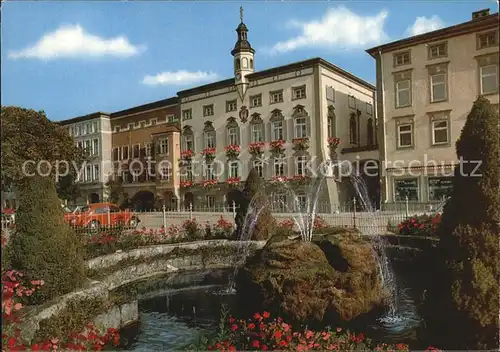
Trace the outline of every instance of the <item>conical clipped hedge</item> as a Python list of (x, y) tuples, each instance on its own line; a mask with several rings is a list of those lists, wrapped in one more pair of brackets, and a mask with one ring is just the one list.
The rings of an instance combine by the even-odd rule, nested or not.
[(258, 175), (256, 170), (252, 168), (249, 173), (242, 192), (242, 198), (240, 202), (236, 217), (237, 231), (237, 235), (240, 236), (243, 229), (245, 217), (251, 205), (257, 210), (259, 216), (250, 239), (257, 240), (266, 240), (270, 237), (276, 226), (276, 222), (271, 213), (271, 210), (267, 195), (265, 193), (265, 189), (262, 180)]
[(438, 277), (433, 281), (437, 283), (430, 291), (427, 306), (429, 313), (429, 325), (434, 332), (435, 337), (442, 337), (447, 346), (437, 346), (442, 348), (465, 349), (485, 349), (498, 348), (500, 260), (499, 242), (500, 238), (500, 168), (499, 117), (487, 99), (479, 96), (468, 116), (460, 137), (456, 144), (457, 157), (463, 161), (456, 167), (453, 182), (453, 193), (444, 210), (438, 234), (441, 239), (437, 261)]
[(60, 202), (57, 196), (54, 180), (48, 177), (35, 176), (23, 178), (18, 184), (20, 196), (18, 210), (16, 216), (16, 230), (9, 245), (9, 258), (11, 266), (24, 274), (26, 280), (44, 280), (45, 284), (31, 299), (31, 303), (37, 304), (47, 300), (71, 291), (83, 284), (85, 276), (83, 257), (83, 250), (80, 242), (75, 233), (64, 221)]

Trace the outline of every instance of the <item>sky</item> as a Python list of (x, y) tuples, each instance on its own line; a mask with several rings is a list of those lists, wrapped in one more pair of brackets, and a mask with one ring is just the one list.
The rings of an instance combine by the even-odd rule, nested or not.
[(233, 77), (231, 50), (236, 42), (236, 28), (240, 21), (240, 6), (244, 7), (244, 21), (249, 29), (248, 38), (255, 51), (255, 67), (257, 71), (315, 57), (321, 57), (371, 83), (375, 82), (375, 61), (364, 51), (373, 46), (470, 20), (472, 11), (490, 7), (492, 13), (498, 11), (497, 0), (441, 1), (272, 1), (186, 1), (178, 2), (156, 1), (95, 1), (35, 2), (6, 0), (1, 7), (1, 105), (12, 105), (44, 111), (50, 119), (58, 121), (99, 111), (110, 113), (173, 96), (179, 91), (219, 80)]

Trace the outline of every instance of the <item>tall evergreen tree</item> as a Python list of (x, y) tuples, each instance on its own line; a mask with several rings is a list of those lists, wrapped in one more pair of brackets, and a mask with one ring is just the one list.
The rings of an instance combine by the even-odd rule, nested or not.
[[(257, 171), (252, 167), (245, 182), (245, 183), (235, 221), (237, 226), (236, 234), (239, 238), (242, 233), (246, 216), (249, 210), (253, 211), (255, 215), (258, 215), (258, 219), (250, 238), (257, 240), (265, 240), (269, 238), (276, 225), (275, 220), (271, 213), (271, 209), (267, 197), (262, 180), (258, 175)], [(249, 208), (253, 205), (253, 209)]]
[(32, 303), (39, 303), (71, 291), (83, 284), (85, 276), (82, 245), (75, 233), (63, 220), (63, 214), (56, 191), (54, 181), (51, 177), (34, 176), (24, 178), (18, 181), (20, 197), (16, 220), (16, 229), (8, 247), (10, 263), (14, 269), (22, 272), (26, 280), (44, 280), (45, 284), (32, 298)]
[(441, 239), (437, 259), (438, 277), (434, 278), (435, 285), (429, 293), (427, 302), (429, 326), (435, 337), (443, 337), (442, 348), (473, 349), (498, 348), (500, 259), (499, 250), (500, 228), (500, 166), (499, 117), (487, 99), (479, 97), (474, 104), (468, 116), (460, 137), (456, 144), (457, 155), (461, 163), (455, 168), (452, 197), (445, 207), (438, 233)]

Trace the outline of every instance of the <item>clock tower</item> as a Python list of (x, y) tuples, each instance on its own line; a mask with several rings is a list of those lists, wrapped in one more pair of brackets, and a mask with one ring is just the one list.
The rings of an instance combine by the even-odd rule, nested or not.
[(236, 30), (238, 37), (238, 39), (231, 53), (234, 58), (234, 67), (235, 81), (241, 101), (244, 97), (248, 86), (248, 81), (245, 76), (254, 72), (254, 55), (255, 51), (251, 46), (247, 39), (248, 29), (243, 21), (243, 8), (240, 6), (240, 23)]

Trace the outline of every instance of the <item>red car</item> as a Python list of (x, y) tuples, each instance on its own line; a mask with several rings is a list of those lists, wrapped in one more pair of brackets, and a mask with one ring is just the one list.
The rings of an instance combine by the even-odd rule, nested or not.
[(110, 203), (94, 203), (83, 207), (77, 211), (72, 213), (65, 213), (64, 218), (71, 226), (82, 227), (87, 227), (91, 229), (96, 229), (100, 227), (115, 226), (125, 226), (136, 227), (140, 221), (133, 213), (127, 210), (122, 211), (117, 204)]

